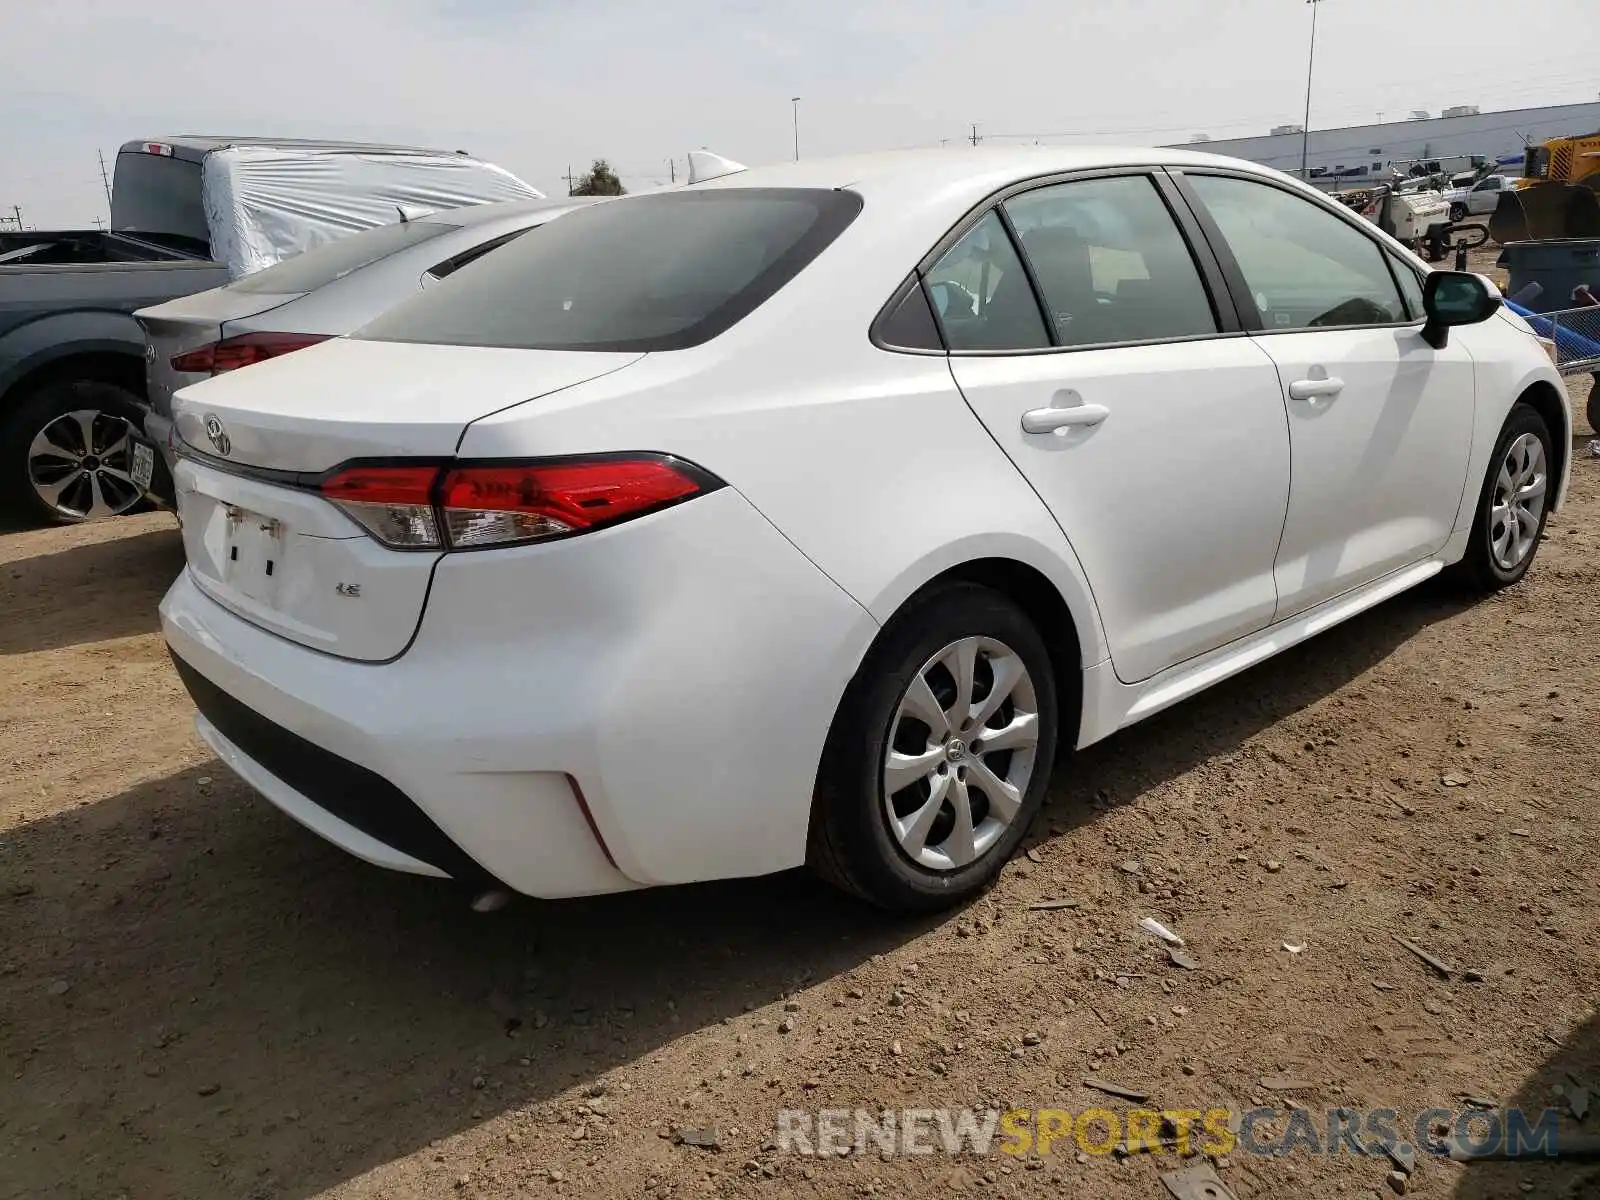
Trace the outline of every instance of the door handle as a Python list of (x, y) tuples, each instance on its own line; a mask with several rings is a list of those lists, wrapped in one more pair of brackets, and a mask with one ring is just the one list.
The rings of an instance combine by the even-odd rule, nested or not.
[(1337, 396), (1342, 390), (1344, 386), (1343, 380), (1336, 377), (1305, 379), (1292, 382), (1289, 386), (1290, 399), (1304, 401)]
[(1025, 412), (1020, 420), (1023, 431), (1032, 434), (1052, 433), (1076, 427), (1090, 427), (1098, 425), (1110, 415), (1110, 410), (1103, 405), (1080, 403), (1072, 406), (1039, 408)]

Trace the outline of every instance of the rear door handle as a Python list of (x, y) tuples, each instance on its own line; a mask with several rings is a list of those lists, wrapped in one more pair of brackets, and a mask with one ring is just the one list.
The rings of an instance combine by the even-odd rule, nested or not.
[(1336, 377), (1305, 379), (1292, 382), (1289, 386), (1290, 399), (1304, 401), (1337, 396), (1343, 390), (1344, 384), (1342, 380)]
[(1065, 407), (1047, 407), (1027, 411), (1022, 415), (1021, 424), (1023, 431), (1030, 434), (1047, 434), (1075, 427), (1090, 427), (1098, 425), (1110, 415), (1109, 409), (1099, 404), (1081, 403)]

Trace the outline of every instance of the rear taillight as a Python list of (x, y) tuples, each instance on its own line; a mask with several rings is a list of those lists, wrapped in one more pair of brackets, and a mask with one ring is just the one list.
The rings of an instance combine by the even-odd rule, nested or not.
[(321, 483), (321, 494), (336, 504), (379, 541), (388, 546), (409, 549), (440, 548), (440, 528), (432, 501), (433, 490), (440, 473), (439, 466), (358, 466), (340, 470)]
[(173, 357), (169, 362), (176, 372), (199, 374), (216, 374), (241, 368), (317, 344), (328, 339), (329, 335), (259, 332), (232, 337), (191, 350)]
[(514, 463), (421, 465), (358, 465), (338, 470), (321, 484), (321, 492), (383, 544), (399, 549), (475, 549), (524, 543), (585, 532), (651, 512), (721, 486), (720, 481), (686, 462), (657, 454), (628, 454), (577, 460), (538, 460)]

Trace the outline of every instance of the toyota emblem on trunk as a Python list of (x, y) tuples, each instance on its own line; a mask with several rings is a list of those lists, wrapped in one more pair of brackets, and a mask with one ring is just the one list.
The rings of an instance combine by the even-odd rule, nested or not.
[(226, 457), (231, 453), (231, 441), (219, 417), (212, 412), (204, 417), (204, 427), (207, 436), (219, 455)]

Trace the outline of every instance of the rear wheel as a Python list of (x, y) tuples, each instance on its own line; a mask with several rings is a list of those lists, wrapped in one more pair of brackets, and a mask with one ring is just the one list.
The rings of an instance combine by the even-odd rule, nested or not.
[(1451, 223), (1461, 223), (1468, 214), (1465, 205), (1459, 202), (1451, 205), (1449, 212)]
[(0, 492), (13, 510), (40, 523), (69, 524), (128, 512), (140, 506), (142, 493), (132, 480), (132, 438), (140, 410), (133, 394), (116, 385), (98, 381), (64, 381), (47, 385), (25, 396), (0, 423)]
[(1478, 509), (1467, 551), (1456, 571), (1461, 578), (1483, 591), (1495, 591), (1519, 582), (1532, 566), (1546, 522), (1553, 483), (1549, 472), (1555, 460), (1550, 432), (1542, 417), (1530, 406), (1519, 403), (1511, 410), (1494, 449), (1480, 494)]
[(834, 721), (819, 777), (811, 828), (810, 863), (827, 880), (892, 911), (917, 912), (949, 907), (975, 895), (990, 883), (1019, 844), (1040, 807), (1054, 760), (1059, 716), (1056, 683), (1045, 644), (1025, 614), (1003, 595), (974, 584), (957, 582), (919, 597), (887, 628), (849, 689)]

